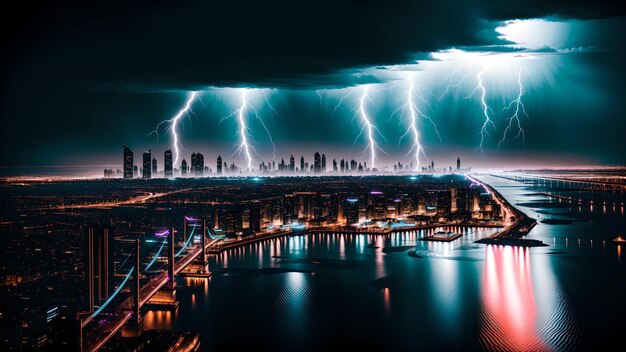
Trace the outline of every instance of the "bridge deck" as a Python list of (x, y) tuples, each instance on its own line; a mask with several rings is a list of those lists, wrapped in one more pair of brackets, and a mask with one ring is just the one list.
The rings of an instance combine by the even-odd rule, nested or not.
[[(102, 314), (103, 319), (94, 321), (91, 316), (82, 322), (82, 326), (85, 327), (90, 324), (98, 324), (90, 331), (83, 333), (83, 349), (86, 351), (95, 351), (102, 347), (111, 338), (129, 321), (133, 314), (134, 300), (133, 296), (130, 296), (113, 309), (113, 313), (106, 314)], [(170, 279), (166, 271), (155, 276), (146, 284), (141, 287), (139, 294), (139, 306), (141, 307), (147, 303)], [(174, 268), (175, 274), (179, 273), (203, 252), (199, 246), (192, 248), (175, 263)], [(205, 250), (216, 241), (214, 240), (206, 242)]]

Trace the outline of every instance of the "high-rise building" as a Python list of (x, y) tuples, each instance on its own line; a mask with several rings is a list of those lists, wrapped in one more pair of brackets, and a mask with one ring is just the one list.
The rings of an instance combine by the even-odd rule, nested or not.
[(338, 168), (336, 159), (333, 159), (333, 172), (337, 173), (336, 172), (338, 171)]
[(321, 172), (321, 157), (319, 153), (317, 151), (314, 155), (314, 173), (318, 174), (319, 173)]
[(290, 157), (289, 170), (290, 173), (293, 173), (295, 169), (295, 159), (293, 155), (293, 153)]
[(191, 160), (191, 174), (194, 176), (203, 176), (204, 168), (204, 158), (203, 154), (199, 153), (192, 153)]
[(216, 168), (217, 170), (217, 174), (220, 175), (222, 174), (222, 170), (223, 164), (222, 160), (221, 155), (218, 155), (217, 160), (217, 164)]
[(168, 177), (173, 177), (173, 160), (172, 151), (167, 149), (164, 153), (164, 176), (170, 178)]
[(303, 173), (305, 172), (305, 161), (303, 156), (301, 156), (300, 163), (300, 172)]
[(133, 177), (133, 158), (134, 160), (133, 152), (129, 149), (127, 145), (124, 145), (123, 148), (124, 152), (123, 157), (124, 158), (123, 163), (123, 175), (124, 179), (132, 179)]
[(151, 177), (151, 164), (152, 160), (151, 153), (151, 149), (149, 149), (143, 153), (143, 162), (142, 177), (145, 179), (150, 179)]
[(460, 170), (461, 168), (461, 164), (460, 157), (458, 157), (457, 160), (457, 170)]
[(326, 159), (325, 154), (322, 154), (321, 159), (321, 172), (324, 173), (326, 172)]
[(133, 165), (133, 177), (135, 178), (139, 177), (139, 172), (138, 167), (137, 165)]
[(114, 267), (112, 258), (114, 239), (108, 228), (100, 229), (95, 229), (89, 226), (86, 238), (86, 262), (85, 268), (88, 287), (89, 310), (92, 311), (95, 306), (99, 306), (108, 299), (111, 293), (112, 283), (114, 272)]
[(352, 172), (356, 172), (357, 170), (357, 163), (353, 158), (350, 162), (350, 171)]
[(157, 168), (157, 162), (156, 158), (153, 158), (152, 161), (152, 175), (154, 175), (156, 177), (158, 169)]
[(359, 221), (359, 199), (356, 197), (346, 198), (343, 209), (344, 209), (347, 225), (357, 224)]
[(187, 163), (185, 159), (183, 159), (181, 163), (181, 174), (182, 176), (186, 176), (187, 175), (188, 167)]

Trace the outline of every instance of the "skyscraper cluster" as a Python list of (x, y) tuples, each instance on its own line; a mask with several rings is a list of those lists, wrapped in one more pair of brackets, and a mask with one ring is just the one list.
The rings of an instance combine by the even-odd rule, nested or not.
[[(178, 177), (196, 177), (211, 176), (214, 172), (205, 162), (203, 153), (193, 152), (189, 163), (183, 158), (178, 169), (173, 163), (173, 154), (171, 148), (164, 151), (162, 175), (159, 171), (158, 162), (151, 149), (146, 150), (142, 156), (142, 164), (134, 166), (134, 152), (125, 144), (123, 150), (123, 179), (131, 179), (140, 177), (146, 179), (162, 176), (167, 178)], [(332, 169), (328, 170), (326, 155), (315, 151), (312, 163), (307, 162), (302, 154), (298, 165), (294, 154), (290, 155), (288, 162), (283, 159), (279, 162), (274, 161), (268, 162), (261, 162), (258, 166), (258, 170), (252, 170), (262, 174), (297, 175), (311, 175), (342, 174), (350, 175), (362, 173), (379, 173), (376, 168), (370, 169), (365, 161), (359, 162), (353, 158), (349, 160), (343, 159), (332, 159)], [(216, 161), (215, 175), (219, 176), (240, 175), (246, 170), (238, 166), (233, 162), (229, 163), (219, 155)], [(399, 162), (393, 166), (393, 173), (411, 173), (415, 171), (412, 162), (406, 165)], [(423, 173), (446, 172), (452, 172), (452, 165), (448, 168), (436, 169), (434, 160), (420, 169)], [(113, 177), (122, 173), (119, 169), (116, 173), (106, 168), (104, 173), (105, 177)], [(456, 159), (456, 171), (463, 171), (460, 158)]]

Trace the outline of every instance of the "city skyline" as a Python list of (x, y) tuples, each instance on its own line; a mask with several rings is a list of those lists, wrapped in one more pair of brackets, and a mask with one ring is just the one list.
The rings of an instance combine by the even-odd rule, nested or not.
[[(132, 150), (125, 144), (123, 150), (123, 164), (122, 169), (104, 169), (104, 178), (119, 177), (126, 179), (140, 178), (173, 177), (236, 176), (275, 175), (291, 175), (296, 176), (313, 175), (317, 176), (326, 175), (349, 175), (361, 173), (376, 174), (395, 173), (399, 172), (411, 174), (421, 173), (470, 171), (472, 167), (462, 169), (460, 156), (456, 158), (454, 169), (452, 165), (436, 168), (434, 159), (419, 168), (411, 162), (404, 164), (399, 161), (391, 165), (385, 165), (379, 169), (368, 166), (366, 160), (328, 158), (332, 168), (327, 169), (326, 162), (326, 155), (315, 152), (311, 163), (301, 154), (299, 165), (295, 163), (296, 159), (292, 153), (286, 163), (284, 157), (278, 162), (274, 161), (262, 162), (251, 170), (233, 162), (229, 164), (221, 155), (217, 156), (214, 167), (204, 163), (204, 154), (191, 152), (191, 168), (189, 168), (186, 158), (182, 156), (180, 168), (172, 168), (172, 154), (170, 149), (165, 151), (163, 159), (164, 165), (162, 169), (158, 169), (158, 162), (155, 155), (150, 166), (150, 175), (142, 174), (143, 167), (134, 163)], [(148, 154), (152, 155), (150, 149), (143, 154)], [(130, 171), (139, 170), (137, 175)]]
[(626, 84), (626, 8), (613, 0), (388, 0), (156, 1), (109, 0), (97, 2), (57, 1), (11, 3), (0, 12), (0, 145), (0, 349), (71, 351), (372, 351), (593, 351), (623, 344), (623, 318), (626, 314)]

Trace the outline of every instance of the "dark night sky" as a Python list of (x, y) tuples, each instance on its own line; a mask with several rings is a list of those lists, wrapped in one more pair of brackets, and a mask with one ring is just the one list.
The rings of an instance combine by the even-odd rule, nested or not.
[[(493, 70), (484, 76), (496, 125), (492, 137), (485, 144), (485, 154), (477, 152), (476, 128), (481, 126), (480, 107), (475, 99), (462, 99), (462, 92), (434, 103), (440, 79), (455, 68), (443, 63), (434, 76), (423, 80), (432, 92), (429, 113), (439, 126), (441, 142), (424, 123), (423, 142), (430, 158), (449, 158), (449, 153), (461, 154), (478, 163), (498, 162), (509, 156), (532, 163), (533, 158), (576, 163), (626, 163), (626, 121), (624, 111), (625, 13), (610, 1), (504, 1), (421, 0), (417, 1), (251, 1), (203, 2), (179, 1), (149, 2), (110, 1), (93, 5), (82, 2), (59, 4), (51, 1), (2, 12), (2, 129), (2, 152), (0, 165), (55, 165), (120, 163), (122, 144), (129, 144), (137, 153), (150, 146), (160, 154), (172, 141), (166, 133), (159, 140), (147, 135), (159, 121), (172, 117), (185, 102), (189, 90), (205, 91), (179, 129), (185, 151), (202, 150), (211, 160), (216, 154), (230, 155), (238, 139), (236, 119), (217, 122), (238, 107), (238, 98), (221, 87), (250, 87), (273, 88), (251, 98), (273, 136), (279, 156), (321, 149), (348, 157), (357, 156), (367, 142), (357, 138), (360, 122), (352, 120), (359, 93), (348, 95), (345, 108), (333, 109), (344, 92), (337, 89), (373, 82), (370, 113), (387, 141), (381, 141), (381, 159), (406, 161), (410, 145), (403, 136), (403, 122), (389, 118), (399, 95), (388, 68), (412, 63), (419, 75), (437, 63), (431, 53), (454, 48), (498, 54), (516, 44), (516, 50), (550, 55), (528, 62), (524, 101), (529, 117), (522, 120), (526, 135), (525, 147), (516, 139), (497, 150), (498, 140), (507, 120), (502, 109), (516, 92), (515, 74)], [(574, 25), (559, 47), (531, 48), (499, 38), (496, 29), (506, 20), (536, 18)], [(272, 160), (271, 146), (258, 121), (251, 116), (249, 128), (263, 160)], [(472, 93), (474, 72), (463, 92)], [(241, 156), (235, 155), (226, 160), (243, 164)], [(427, 63), (415, 65), (415, 59), (427, 59)], [(263, 104), (267, 97), (276, 111)]]

